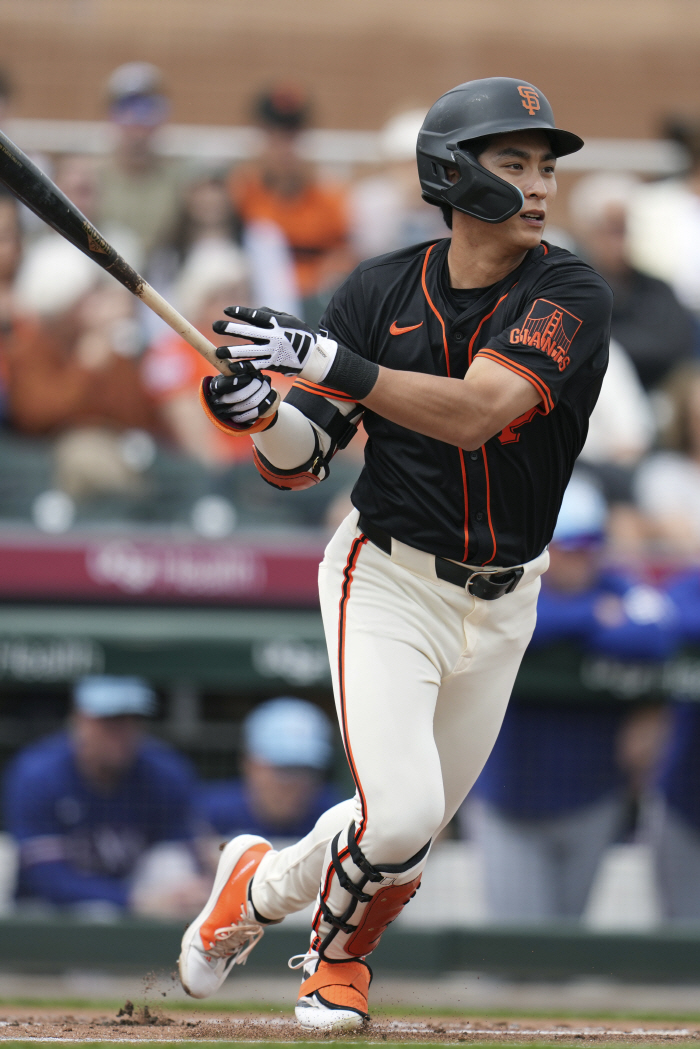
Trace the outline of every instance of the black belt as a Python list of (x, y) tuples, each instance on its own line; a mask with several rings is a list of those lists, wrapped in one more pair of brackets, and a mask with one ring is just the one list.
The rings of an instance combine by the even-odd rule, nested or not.
[[(467, 590), (472, 595), (483, 600), (494, 600), (513, 591), (521, 580), (524, 571), (523, 567), (497, 572), (480, 572), (476, 569), (461, 565), (439, 556), (434, 556), (435, 568), (437, 577)], [(391, 555), (392, 549), (392, 539), (389, 534), (360, 514), (358, 524), (360, 529), (370, 541), (384, 552)]]

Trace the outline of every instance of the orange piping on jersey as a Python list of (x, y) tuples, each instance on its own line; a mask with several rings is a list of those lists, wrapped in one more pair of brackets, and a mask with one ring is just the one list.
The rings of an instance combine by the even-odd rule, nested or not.
[(431, 309), (439, 321), (442, 329), (443, 343), (446, 361), (447, 376), (451, 378), (451, 372), (448, 346), (446, 336), (446, 331), (444, 321), (441, 315), (431, 300), (426, 283), (426, 274), (429, 257), (435, 245), (433, 244), (427, 249), (422, 270), (421, 280), (424, 293), (427, 301)]
[[(490, 487), (489, 474), (485, 446), (481, 447), (485, 473), (487, 493), (487, 513), (490, 530), (493, 542), (493, 550), (490, 560), (484, 563), (487, 564), (495, 557), (496, 549), (496, 542), (491, 520), (490, 501)], [(472, 363), (472, 357), (474, 344), (485, 321), (491, 317), (496, 311), (501, 303), (508, 296), (509, 292), (506, 292), (497, 302), (491, 312), (483, 317), (480, 322), (470, 341), (468, 351), (468, 358), (470, 367)], [(468, 558), (465, 550), (465, 560)]]
[(543, 249), (545, 255), (549, 254), (548, 253), (548, 248), (546, 244), (542, 243), (541, 245)]
[[(489, 528), (493, 542), (493, 552), (485, 564), (488, 564), (495, 556), (495, 537), (493, 533), (493, 527), (491, 524), (491, 500), (489, 484), (489, 468), (486, 459), (486, 450), (482, 445), (482, 452), (484, 456), (484, 471), (486, 475), (486, 511), (489, 521)], [(496, 303), (491, 312), (481, 319), (477, 328), (469, 341), (469, 366), (471, 366), (471, 357), (474, 344), (482, 328), (482, 323), (492, 317), (503, 301), (508, 298), (513, 289), (512, 286)], [(467, 554), (465, 550), (464, 558), (466, 562)]]
[(489, 564), (495, 558), (496, 552), (496, 540), (492, 522), (490, 502), (490, 481), (488, 464), (486, 446), (482, 445), (481, 449), (483, 458), (486, 482), (487, 514), (488, 522), (493, 544), (493, 548), (491, 557), (483, 563), (484, 566)]
[(293, 387), (301, 388), (311, 393), (324, 396), (332, 399), (356, 403), (353, 398), (344, 392), (323, 386), (305, 379), (296, 379), (293, 384)]
[[(480, 322), (470, 341), (468, 351), (468, 361), (470, 366), (472, 363), (472, 352), (475, 341), (478, 336), (482, 326), (486, 320), (493, 316), (501, 302), (507, 297), (511, 288), (498, 301), (491, 312), (483, 317)], [(514, 288), (517, 285), (513, 285)]]
[[(352, 543), (343, 573), (343, 579), (339, 609), (338, 638), (338, 672), (341, 733), (348, 762), (361, 802), (362, 818), (359, 830), (355, 838), (359, 843), (366, 828), (367, 818), (366, 801), (354, 761), (348, 728), (345, 695), (345, 652), (347, 609), (354, 572), (361, 549), (367, 542), (367, 537), (363, 533)], [(327, 871), (320, 898), (326, 903), (335, 869), (331, 863)], [(317, 933), (322, 914), (319, 906), (312, 922), (312, 927)], [(347, 847), (339, 852), (341, 863), (349, 854)]]
[[(421, 275), (422, 287), (427, 301), (431, 309), (439, 321), (441, 326), (446, 363), (447, 376), (451, 377), (449, 353), (444, 320), (430, 298), (426, 283), (426, 275), (428, 260), (434, 245), (430, 245), (426, 253)], [(458, 448), (463, 483), (464, 505), (464, 535), (465, 539), (464, 550), (464, 559), (466, 562), (468, 555), (469, 534), (468, 527), (468, 490), (463, 449)]]
[(552, 411), (555, 405), (549, 388), (538, 376), (523, 365), (514, 362), (508, 358), (489, 348), (484, 348), (476, 355), (482, 355), (528, 380), (542, 398), (545, 410), (545, 415)]
[(463, 558), (466, 563), (468, 556), (469, 535), (468, 526), (468, 491), (466, 473), (466, 469), (463, 449), (458, 448), (462, 477), (464, 497), (464, 553)]

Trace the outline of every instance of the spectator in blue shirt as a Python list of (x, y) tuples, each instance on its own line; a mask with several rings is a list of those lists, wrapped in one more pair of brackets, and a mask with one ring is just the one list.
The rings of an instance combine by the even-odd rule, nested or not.
[[(581, 918), (603, 852), (621, 830), (626, 809), (624, 776), (618, 758), (619, 734), (629, 712), (622, 704), (568, 703), (564, 693), (558, 703), (518, 700), (517, 688), (492, 753), (463, 810), (464, 825), (482, 847), (485, 866), (487, 903), (493, 919), (502, 923)], [(600, 562), (607, 512), (602, 496), (587, 478), (575, 475), (567, 489), (550, 549), (551, 567), (543, 578), (532, 648), (543, 649), (567, 641), (582, 652), (635, 663), (662, 661), (672, 654), (677, 638), (672, 603), (656, 589), (602, 569)]]
[(332, 757), (332, 727), (326, 715), (312, 703), (292, 697), (279, 697), (259, 704), (247, 717), (242, 725), (244, 754), (241, 779), (204, 783), (199, 791), (202, 812), (218, 833), (227, 838), (243, 833), (249, 833), (272, 839), (287, 838), (300, 839), (310, 831), (323, 812), (344, 799), (337, 788), (323, 779)]
[[(20, 867), (17, 898), (40, 900), (52, 905), (102, 911), (122, 911), (178, 917), (196, 913), (209, 891), (195, 860), (194, 776), (187, 761), (173, 750), (144, 734), (144, 719), (155, 712), (156, 697), (146, 683), (137, 678), (91, 677), (79, 681), (74, 692), (74, 710), (67, 730), (28, 746), (15, 757), (6, 775), (4, 790), (5, 825), (19, 845)], [(154, 849), (170, 845), (168, 877), (153, 877)], [(180, 857), (173, 862), (173, 849)]]
[[(680, 690), (670, 708), (669, 733), (647, 806), (646, 817), (654, 857), (661, 912), (668, 921), (700, 921), (700, 707), (698, 703), (696, 674), (685, 681), (685, 693), (682, 679), (677, 682)], [(673, 582), (668, 591), (678, 609), (683, 642), (696, 648), (700, 640), (700, 573), (694, 569)]]

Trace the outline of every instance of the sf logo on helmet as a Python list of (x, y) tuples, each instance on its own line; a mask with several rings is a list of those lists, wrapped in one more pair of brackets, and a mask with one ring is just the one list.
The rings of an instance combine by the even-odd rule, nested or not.
[(532, 87), (522, 85), (518, 87), (518, 91), (522, 98), (522, 105), (528, 112), (530, 116), (534, 116), (536, 112), (540, 110), (540, 103), (537, 91)]

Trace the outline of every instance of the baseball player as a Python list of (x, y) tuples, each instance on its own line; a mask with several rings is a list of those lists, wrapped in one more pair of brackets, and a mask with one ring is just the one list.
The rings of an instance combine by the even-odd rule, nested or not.
[[(328, 544), (318, 575), (338, 716), (357, 795), (327, 811), (300, 843), (277, 852), (262, 838), (241, 835), (225, 846), (210, 900), (183, 938), (180, 977), (191, 996), (206, 997), (218, 988), (233, 964), (243, 962), (266, 927), (317, 899), (308, 952), (290, 965), (303, 969), (296, 1015), (303, 1028), (347, 1029), (366, 1022), (371, 971), (365, 959), (418, 888), (432, 841), (452, 817), (475, 781), (496, 739), (518, 668), (534, 628), (539, 582), (563, 493), (582, 445), (607, 364), (611, 294), (603, 279), (575, 256), (540, 240), (556, 186), (555, 158), (582, 148), (581, 138), (556, 128), (550, 104), (535, 86), (511, 78), (491, 78), (456, 86), (433, 105), (417, 138), (418, 171), (424, 199), (441, 208), (453, 236), (363, 262), (333, 296), (319, 334), (295, 318), (267, 309), (229, 308), (213, 330), (250, 341), (216, 351), (232, 363), (233, 375), (204, 380), (201, 400), (212, 421), (230, 431), (253, 433), (257, 467), (265, 480), (281, 489), (303, 489), (326, 478), (332, 455), (349, 442), (363, 417), (367, 438), (365, 466), (351, 496), (355, 508)], [(265, 372), (296, 373), (295, 384), (281, 406)]]

